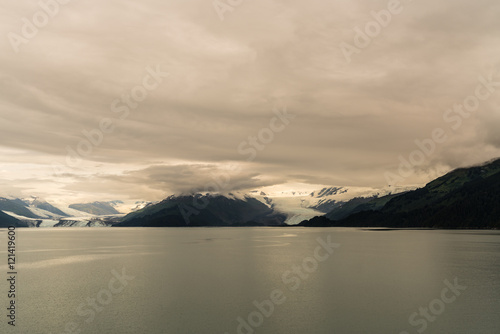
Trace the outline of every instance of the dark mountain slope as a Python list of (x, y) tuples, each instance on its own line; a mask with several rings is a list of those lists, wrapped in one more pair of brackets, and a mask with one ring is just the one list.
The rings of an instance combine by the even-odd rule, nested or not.
[(49, 203), (43, 200), (37, 199), (36, 199), (30, 204), (38, 208), (52, 213), (60, 216), (67, 217), (68, 215), (59, 209), (55, 207)]
[(27, 227), (29, 226), (25, 223), (11, 216), (4, 213), (5, 212), (0, 211), (0, 228), (5, 228), (10, 226), (21, 227)]
[(302, 222), (301, 226), (317, 226), (320, 222), (322, 226), (381, 227), (410, 227), (433, 228), (485, 229), (500, 228), (500, 159), (483, 166), (457, 169), (429, 183), (423, 188), (408, 192), (390, 199), (383, 207), (358, 212), (339, 220), (313, 220)]
[(36, 215), (27, 208), (27, 204), (22, 201), (23, 200), (18, 199), (14, 199), (0, 198), (0, 210), (5, 211), (13, 212), (17, 215), (23, 216), (29, 218), (35, 218), (33, 219), (40, 218), (40, 217)]
[(237, 226), (260, 225), (281, 225), (286, 218), (284, 215), (276, 214), (271, 208), (259, 201), (253, 198), (238, 199), (236, 198), (230, 198), (220, 195), (195, 195), (193, 196), (172, 196), (159, 203), (131, 213), (124, 217), (122, 221), (114, 226), (168, 226), (172, 227), (191, 226)]

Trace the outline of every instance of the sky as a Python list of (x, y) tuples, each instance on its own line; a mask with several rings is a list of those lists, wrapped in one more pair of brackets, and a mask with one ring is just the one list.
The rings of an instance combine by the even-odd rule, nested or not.
[(0, 115), (0, 195), (24, 196), (35, 195), (61, 203), (101, 200), (159, 200), (169, 195), (199, 191), (247, 191), (253, 189), (314, 189), (325, 185), (375, 187), (421, 185), (455, 168), (474, 165), (500, 156), (500, 3), (496, 0), (406, 0), (402, 1), (318, 0), (221, 0), (69, 1), (65, 0), (19, 1), (0, 0)]

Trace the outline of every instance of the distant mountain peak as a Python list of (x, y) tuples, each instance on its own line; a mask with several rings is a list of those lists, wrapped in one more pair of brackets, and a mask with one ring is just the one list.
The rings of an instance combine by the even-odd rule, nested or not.
[(184, 195), (172, 195), (166, 198), (162, 201), (126, 215), (121, 223), (116, 224), (116, 226), (239, 226), (262, 225), (281, 225), (286, 217), (282, 214), (274, 212), (270, 207), (253, 197), (243, 194), (233, 192), (228, 194), (215, 193), (211, 193)]
[(428, 228), (473, 229), (500, 229), (500, 163), (500, 159), (496, 159), (488, 163), (465, 168), (458, 168), (430, 182), (422, 188), (381, 197), (367, 198), (356, 198), (341, 206), (335, 208), (320, 219), (313, 219), (300, 223), (304, 226), (392, 227), (405, 228), (411, 227)]
[(121, 214), (115, 207), (118, 202), (123, 203), (120, 201), (110, 201), (106, 202), (96, 201), (91, 203), (78, 203), (69, 205), (69, 208), (81, 211), (95, 215), (106, 215)]
[(325, 188), (321, 189), (318, 193), (314, 192), (311, 193), (311, 197), (315, 197), (319, 198), (329, 196), (336, 195), (348, 192), (349, 189), (348, 189), (344, 187), (328, 187), (330, 188)]

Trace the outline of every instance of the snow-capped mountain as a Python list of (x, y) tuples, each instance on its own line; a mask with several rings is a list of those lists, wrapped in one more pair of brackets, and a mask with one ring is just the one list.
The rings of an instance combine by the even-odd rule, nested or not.
[(154, 202), (144, 201), (120, 201), (121, 203), (113, 205), (114, 208), (121, 213), (127, 214), (128, 213), (142, 209), (150, 205), (152, 205), (158, 203), (158, 201)]
[(111, 201), (97, 201), (89, 203), (83, 203), (73, 204), (69, 205), (69, 208), (78, 210), (93, 215), (109, 215), (126, 214), (135, 211), (139, 210), (149, 205), (153, 204), (158, 202), (136, 201), (130, 201), (115, 200)]
[(121, 214), (115, 207), (124, 203), (121, 201), (110, 201), (106, 202), (96, 201), (91, 203), (78, 203), (69, 205), (69, 208), (77, 210), (88, 213), (94, 215), (106, 215)]
[(336, 207), (354, 198), (359, 197), (365, 198), (377, 196), (383, 196), (390, 193), (386, 190), (363, 187), (329, 187), (310, 193), (309, 206), (324, 213), (329, 212)]
[(428, 183), (424, 187), (414, 190), (377, 198), (364, 202), (357, 199), (347, 203), (338, 209), (329, 212), (326, 216), (312, 219), (301, 224), (301, 226), (324, 226), (405, 228), (461, 229), (474, 230), (500, 228), (500, 165), (500, 158), (486, 163), (470, 167), (456, 169)]
[[(102, 217), (86, 212), (82, 211), (63, 205), (54, 205), (41, 198), (33, 196), (23, 198), (5, 197), (0, 197), (0, 211), (20, 221), (30, 227), (79, 226), (105, 226), (110, 225), (109, 221), (114, 217)], [(114, 201), (115, 206), (122, 202), (120, 201)], [(123, 214), (118, 213), (114, 216), (122, 216)]]
[[(57, 216), (69, 216), (67, 213), (56, 207), (44, 200), (38, 197), (34, 196), (31, 196), (27, 198), (23, 198), (22, 200), (26, 205), (27, 203), (28, 208), (36, 214), (40, 215), (45, 216), (47, 215), (46, 212)], [(40, 209), (38, 210), (35, 209)], [(39, 210), (44, 210), (42, 211)]]
[(275, 212), (270, 206), (260, 201), (253, 197), (237, 193), (229, 193), (227, 194), (205, 194), (183, 195), (177, 196), (173, 195), (156, 204), (150, 205), (140, 210), (131, 213), (125, 216), (120, 223), (114, 224), (118, 226), (178, 227), (187, 226), (271, 226), (282, 225), (284, 220), (286, 219), (285, 215)]
[[(356, 197), (370, 198), (387, 195), (392, 191), (369, 188), (353, 187), (325, 187), (314, 191), (294, 190), (265, 191), (261, 189), (253, 190), (248, 193), (239, 192), (170, 196), (157, 204), (150, 204), (143, 209), (137, 210), (124, 217), (123, 222), (117, 226), (185, 226), (185, 215), (193, 216), (194, 225), (201, 226), (228, 226), (234, 224), (244, 224), (257, 221), (274, 221), (273, 219), (279, 217), (279, 222), (290, 225), (294, 225), (317, 216), (322, 216), (333, 208), (343, 204)], [(198, 203), (208, 203), (206, 207)]]
[(58, 218), (70, 216), (70, 214), (60, 209), (41, 199), (35, 197), (31, 197), (22, 199), (16, 198), (4, 198), (0, 198), (0, 210), (11, 215), (24, 218), (33, 219), (58, 219)]
[[(173, 195), (160, 202), (134, 201), (126, 201), (116, 200), (103, 202), (99, 201), (67, 205), (54, 205), (38, 197), (34, 196), (23, 198), (0, 198), (0, 210), (9, 215), (31, 226), (39, 227), (80, 226), (105, 226), (116, 223), (120, 220), (131, 222), (131, 216), (137, 220), (133, 223), (146, 224), (143, 220), (156, 216), (157, 224), (185, 224), (181, 212), (171, 211), (172, 206), (178, 205), (189, 207), (189, 202), (197, 198), (208, 198), (212, 203), (209, 209), (193, 209), (200, 212), (196, 216), (195, 221), (204, 226), (212, 224), (219, 226), (225, 226), (235, 224), (279, 224), (283, 223), (294, 225), (317, 216), (321, 216), (335, 209), (342, 208), (344, 204), (355, 198), (367, 199), (404, 191), (409, 189), (380, 189), (357, 187), (324, 187), (316, 190), (262, 189), (253, 190), (247, 193), (239, 192), (234, 192), (222, 194), (202, 194), (186, 196), (177, 196)], [(162, 214), (168, 211), (168, 215)]]
[(190, 195), (170, 196), (158, 203), (150, 204), (125, 216), (117, 226), (186, 226), (185, 216), (189, 215), (192, 226), (224, 226), (259, 223), (266, 225), (273, 224), (283, 224), (294, 225), (317, 216), (322, 216), (336, 206), (340, 206), (352, 199), (358, 197), (369, 198), (383, 196), (392, 192), (394, 190), (383, 190), (371, 188), (353, 187), (324, 187), (315, 191), (295, 190), (278, 190), (272, 191), (261, 189), (252, 190), (248, 193), (239, 192), (223, 193), (211, 193)]
[(252, 196), (264, 203), (276, 211), (284, 214), (288, 217), (285, 222), (290, 225), (295, 225), (304, 220), (323, 215), (351, 200), (355, 198), (364, 198), (381, 197), (390, 194), (398, 193), (408, 190), (407, 188), (393, 189), (395, 188), (379, 189), (364, 187), (325, 187), (311, 192), (305, 191), (296, 191), (292, 190), (286, 191), (270, 191), (256, 190), (249, 192)]

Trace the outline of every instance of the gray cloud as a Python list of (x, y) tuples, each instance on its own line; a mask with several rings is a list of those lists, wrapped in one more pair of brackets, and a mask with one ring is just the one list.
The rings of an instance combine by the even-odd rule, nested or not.
[(187, 164), (170, 166), (160, 165), (154, 165), (140, 170), (128, 171), (120, 175), (103, 174), (84, 177), (73, 176), (73, 182), (64, 188), (68, 190), (78, 192), (104, 192), (109, 194), (123, 192), (129, 194), (128, 199), (145, 199), (152, 200), (165, 197), (171, 194), (188, 194), (200, 192), (218, 192), (247, 191), (256, 187), (270, 186), (287, 182), (287, 178), (281, 177), (268, 178), (255, 172), (246, 170), (240, 166), (232, 164), (221, 166), (210, 164)]
[[(7, 37), (0, 40), (0, 146), (31, 153), (32, 160), (9, 155), (5, 163), (17, 165), (15, 177), (2, 173), (4, 189), (21, 184), (23, 170), (32, 173), (29, 163), (41, 166), (35, 176), (41, 180), (50, 180), (57, 185), (48, 189), (46, 183), (32, 180), (26, 191), (61, 195), (78, 193), (82, 196), (160, 198), (172, 192), (182, 192), (209, 183), (212, 174), (227, 164), (242, 163), (245, 171), (230, 183), (235, 190), (296, 181), (319, 184), (385, 186), (384, 172), (397, 170), (399, 154), (405, 157), (415, 149), (415, 139), (427, 138), (434, 128), (449, 126), (442, 119), (444, 111), (474, 92), (479, 76), (500, 70), (499, 52), (500, 4), (494, 0), (423, 2), (403, 2), (404, 8), (380, 34), (348, 64), (339, 48), (341, 41), (353, 44), (354, 26), (362, 27), (371, 19), (370, 12), (386, 8), (388, 1), (246, 1), (220, 21), (210, 1), (150, 1), (72, 2), (61, 7), (59, 12), (29, 43), (20, 45), (18, 54), (14, 53)], [(425, 161), (406, 183), (422, 183), (452, 168), (500, 156), (498, 110), (482, 107)], [(54, 162), (64, 165), (68, 145), (74, 149), (83, 138), (82, 131), (96, 129), (103, 118), (116, 118), (115, 127), (77, 168), (68, 167), (65, 175), (54, 176), (50, 166)], [(260, 152), (253, 163), (245, 163), (247, 156), (237, 153), (239, 144), (269, 125), (275, 107), (284, 105), (297, 117)], [(120, 121), (111, 109), (112, 102), (143, 82), (147, 66), (158, 66), (171, 75), (124, 119)], [(0, 35), (5, 36), (10, 32), (20, 33), (23, 17), (31, 17), (39, 8), (36, 3), (1, 1)], [(486, 103), (499, 102), (499, 93)], [(79, 181), (78, 176), (85, 176), (87, 182)]]

